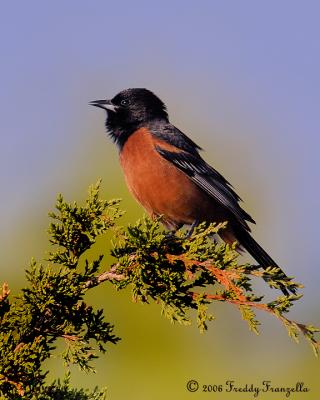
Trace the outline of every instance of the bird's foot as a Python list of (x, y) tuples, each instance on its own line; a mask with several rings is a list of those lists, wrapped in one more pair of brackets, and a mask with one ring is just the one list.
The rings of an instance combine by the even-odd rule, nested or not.
[(199, 224), (199, 220), (196, 219), (192, 224), (189, 230), (184, 237), (184, 239), (190, 239), (192, 236), (195, 229)]

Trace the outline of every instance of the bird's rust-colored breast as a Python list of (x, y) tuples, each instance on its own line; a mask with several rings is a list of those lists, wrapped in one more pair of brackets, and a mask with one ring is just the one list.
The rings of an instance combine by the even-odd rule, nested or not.
[(204, 219), (202, 215), (205, 210), (212, 207), (212, 203), (206, 194), (193, 183), (189, 177), (171, 163), (165, 159), (156, 151), (155, 146), (157, 145), (164, 149), (171, 151), (181, 151), (181, 150), (156, 137), (145, 128), (140, 128), (129, 137), (120, 154), (120, 160), (125, 176), (128, 187), (131, 192), (147, 211), (152, 216), (163, 215), (168, 222), (168, 225), (190, 224), (196, 219)]

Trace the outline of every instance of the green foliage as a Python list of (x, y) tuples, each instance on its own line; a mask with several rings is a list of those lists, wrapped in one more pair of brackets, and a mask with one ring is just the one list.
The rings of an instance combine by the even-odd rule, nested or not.
[(40, 392), (32, 399), (37, 400), (93, 400), (106, 400), (106, 389), (98, 390), (100, 389), (96, 388), (92, 391), (85, 390), (81, 389), (77, 390), (70, 387), (70, 373), (67, 374), (63, 381), (58, 380), (53, 382), (50, 386), (43, 386), (40, 390)]
[(62, 355), (66, 363), (76, 363), (82, 370), (92, 370), (90, 361), (96, 358), (95, 347), (104, 352), (107, 343), (116, 343), (119, 339), (113, 332), (113, 326), (105, 321), (103, 311), (94, 309), (85, 303), (84, 296), (87, 290), (86, 282), (94, 277), (100, 267), (102, 256), (92, 262), (84, 258), (85, 268), (81, 271), (79, 264), (79, 257), (95, 243), (96, 237), (103, 234), (114, 225), (115, 221), (121, 214), (117, 207), (118, 201), (109, 202), (98, 199), (99, 184), (90, 188), (89, 197), (84, 207), (66, 203), (61, 196), (58, 197), (57, 206), (58, 214), (49, 214), (54, 220), (49, 229), (51, 241), (55, 248), (49, 255), (50, 264), (45, 267), (33, 260), (26, 272), (27, 276), (28, 286), (22, 290), (21, 294), (10, 301), (8, 287), (4, 286), (0, 304), (1, 327), (0, 336), (0, 391), (7, 398), (19, 398), (30, 399), (39, 394), (44, 386), (46, 374), (41, 368), (43, 362), (52, 355), (57, 339), (62, 338), (66, 344)]
[(217, 282), (217, 278), (206, 268), (199, 268), (199, 264), (211, 258), (220, 266), (235, 266), (237, 254), (234, 250), (223, 244), (219, 244), (207, 238), (219, 231), (222, 225), (206, 227), (202, 225), (196, 228), (190, 239), (181, 233), (178, 237), (173, 237), (167, 234), (160, 226), (160, 221), (153, 222), (145, 218), (135, 225), (129, 227), (120, 237), (111, 254), (117, 259), (117, 267), (115, 271), (119, 274), (123, 274), (126, 278), (113, 282), (119, 289), (131, 284), (134, 301), (148, 302), (152, 300), (158, 301), (162, 306), (162, 313), (173, 322), (190, 323), (189, 311), (193, 309), (199, 313), (198, 324), (203, 331), (209, 317), (204, 306), (208, 303), (208, 299), (203, 296), (205, 289), (202, 294), (193, 291), (197, 288), (204, 288)]
[(115, 225), (115, 220), (123, 214), (118, 207), (119, 200), (114, 200), (108, 201), (99, 199), (99, 195), (100, 181), (94, 186), (90, 187), (89, 192), (89, 196), (84, 207), (78, 206), (76, 202), (69, 204), (63, 200), (62, 194), (58, 196), (56, 207), (58, 213), (50, 212), (49, 216), (56, 222), (52, 222), (49, 227), (50, 242), (60, 247), (54, 251), (50, 252), (49, 261), (63, 265), (69, 268), (75, 268), (78, 264), (80, 256), (94, 244), (97, 237), (103, 234)]
[[(33, 260), (26, 272), (28, 284), (17, 297), (10, 299), (7, 283), (3, 285), (0, 301), (0, 394), (6, 399), (80, 399), (104, 399), (105, 391), (96, 390), (90, 393), (70, 388), (69, 374), (63, 382), (56, 381), (49, 386), (46, 381), (47, 372), (42, 369), (43, 362), (57, 352), (57, 341), (62, 339), (66, 344), (61, 356), (66, 364), (75, 364), (85, 371), (93, 371), (92, 361), (98, 356), (98, 351), (105, 352), (109, 344), (115, 344), (120, 340), (114, 333), (113, 325), (106, 321), (103, 310), (95, 310), (85, 302), (85, 293), (106, 280), (119, 290), (130, 287), (134, 301), (146, 303), (154, 301), (161, 305), (161, 313), (172, 321), (190, 325), (195, 314), (197, 324), (201, 332), (205, 331), (213, 317), (209, 311), (211, 303), (215, 301), (227, 302), (237, 307), (253, 332), (258, 333), (259, 322), (256, 318), (255, 310), (265, 311), (278, 318), (287, 329), (290, 336), (296, 340), (301, 333), (310, 343), (317, 355), (320, 346), (316, 336), (319, 330), (312, 326), (294, 322), (284, 316), (301, 296), (297, 295), (280, 296), (268, 303), (262, 303), (263, 297), (253, 292), (252, 277), (263, 279), (271, 288), (283, 288), (292, 289), (302, 287), (286, 276), (276, 267), (262, 271), (256, 266), (239, 263), (235, 245), (231, 246), (212, 239), (226, 224), (203, 224), (197, 227), (189, 237), (180, 232), (176, 236), (170, 235), (162, 229), (160, 220), (152, 221), (146, 218), (125, 229), (116, 225), (116, 221), (122, 214), (118, 207), (119, 200), (106, 201), (99, 198), (100, 182), (90, 188), (88, 198), (84, 206), (66, 203), (61, 195), (57, 199), (56, 212), (49, 214), (52, 219), (49, 229), (51, 247), (46, 266)], [(113, 231), (113, 246), (111, 253), (115, 260), (108, 271), (102, 270), (103, 254), (89, 262), (87, 251), (95, 244), (97, 238), (109, 231)]]

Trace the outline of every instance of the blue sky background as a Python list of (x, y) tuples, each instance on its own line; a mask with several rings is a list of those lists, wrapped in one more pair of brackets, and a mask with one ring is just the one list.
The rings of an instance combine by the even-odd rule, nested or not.
[[(229, 179), (245, 201), (244, 207), (256, 219), (255, 236), (290, 275), (294, 275), (305, 285), (304, 298), (291, 314), (294, 318), (320, 325), (318, 284), (320, 275), (318, 235), (320, 186), (319, 137), (320, 82), (319, 1), (202, 1), (197, 3), (190, 1), (63, 1), (47, 2), (31, 0), (27, 2), (2, 2), (0, 12), (0, 72), (1, 142), (0, 159), (1, 207), (1, 278), (17, 288), (22, 285), (24, 267), (32, 256), (41, 257), (46, 249), (47, 212), (53, 205), (56, 194), (61, 191), (71, 200), (84, 198), (87, 186), (102, 176), (105, 198), (123, 197), (123, 208), (128, 210), (124, 222), (134, 221), (144, 213), (127, 192), (117, 159), (117, 151), (105, 135), (103, 113), (88, 106), (90, 100), (112, 96), (126, 87), (147, 87), (159, 95), (167, 104), (171, 121), (206, 149), (203, 157)], [(174, 395), (178, 398), (187, 396), (183, 383), (191, 376), (203, 380), (233, 378), (243, 381), (268, 377), (287, 385), (303, 379), (314, 390), (303, 399), (312, 399), (316, 388), (320, 389), (315, 373), (319, 368), (307, 345), (293, 345), (276, 322), (265, 319), (261, 336), (255, 338), (227, 305), (217, 305), (218, 319), (204, 337), (193, 328), (171, 326), (160, 316), (157, 308), (129, 304), (129, 294), (117, 294), (103, 286), (92, 299), (96, 305), (105, 306), (123, 341), (98, 362), (98, 374), (86, 379), (75, 371), (74, 383), (88, 387), (96, 384), (108, 386), (114, 400), (131, 394), (133, 398), (146, 399)], [(53, 377), (61, 367), (60, 361), (54, 361), (49, 365)], [(243, 399), (239, 394), (227, 398)], [(193, 398), (205, 397), (198, 392)]]

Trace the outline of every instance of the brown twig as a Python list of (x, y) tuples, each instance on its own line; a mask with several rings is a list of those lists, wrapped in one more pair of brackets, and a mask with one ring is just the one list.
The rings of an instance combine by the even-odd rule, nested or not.
[(105, 281), (116, 280), (120, 281), (121, 280), (125, 279), (125, 275), (123, 274), (117, 274), (116, 271), (118, 264), (114, 266), (108, 271), (106, 271), (99, 275), (89, 280), (85, 283), (85, 288), (91, 288), (96, 286)]
[[(220, 284), (224, 287), (226, 291), (232, 291), (236, 298), (231, 298), (218, 294), (202, 294), (206, 299), (211, 300), (227, 302), (235, 305), (239, 307), (242, 306), (246, 306), (267, 312), (281, 321), (286, 328), (294, 327), (305, 336), (307, 336), (312, 343), (315, 349), (320, 349), (320, 342), (309, 336), (308, 333), (307, 325), (288, 319), (271, 307), (264, 303), (260, 303), (248, 300), (243, 289), (235, 285), (234, 280), (240, 277), (241, 270), (223, 270), (217, 267), (209, 260), (202, 262), (195, 260), (188, 259), (183, 255), (168, 255), (167, 257), (170, 262), (173, 262), (179, 260), (183, 262), (188, 272), (191, 267), (195, 265), (199, 268), (204, 268), (211, 272)], [(250, 271), (249, 273), (255, 276), (262, 277), (264, 272), (256, 271)], [(191, 292), (192, 297), (196, 299), (200, 294), (196, 292)], [(192, 280), (192, 274), (188, 274)]]

